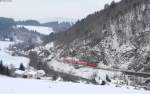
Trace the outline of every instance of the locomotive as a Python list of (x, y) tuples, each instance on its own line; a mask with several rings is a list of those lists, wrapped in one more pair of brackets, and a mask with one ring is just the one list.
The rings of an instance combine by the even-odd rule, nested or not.
[(91, 67), (97, 67), (97, 62), (90, 62), (85, 60), (81, 60), (69, 57), (65, 57), (63, 60), (64, 63), (72, 64), (77, 65), (79, 65)]

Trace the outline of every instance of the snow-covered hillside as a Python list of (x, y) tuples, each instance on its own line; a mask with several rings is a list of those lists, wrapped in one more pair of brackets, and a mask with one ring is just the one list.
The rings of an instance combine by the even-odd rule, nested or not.
[(21, 25), (16, 26), (19, 27), (24, 27), (30, 30), (32, 30), (37, 32), (41, 34), (48, 35), (53, 32), (54, 32), (52, 28), (48, 27), (40, 26), (31, 26)]
[(0, 60), (4, 61), (3, 62), (3, 64), (10, 65), (12, 64), (13, 65), (16, 67), (19, 67), (20, 63), (23, 63), (26, 67), (29, 62), (29, 59), (25, 57), (17, 56), (12, 56), (10, 51), (8, 49), (9, 45), (14, 44), (14, 42), (4, 41), (0, 41)]
[(140, 89), (142, 90), (135, 90), (131, 87), (128, 87), (128, 89), (125, 87), (116, 87), (112, 85), (108, 86), (108, 85), (103, 86), (97, 85), (85, 84), (79, 83), (65, 82), (53, 81), (55, 82), (48, 80), (39, 80), (29, 79), (11, 78), (3, 76), (0, 76), (0, 81), (1, 85), (0, 86), (1, 90), (0, 92), (3, 94), (150, 94), (150, 92)]

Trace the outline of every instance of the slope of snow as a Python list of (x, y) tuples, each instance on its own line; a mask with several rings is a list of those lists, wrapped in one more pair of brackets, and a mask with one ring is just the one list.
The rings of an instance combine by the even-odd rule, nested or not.
[(53, 32), (54, 32), (52, 28), (48, 27), (40, 26), (30, 26), (22, 25), (18, 25), (18, 27), (24, 27), (28, 29), (29, 30), (33, 30), (41, 34), (48, 35)]
[(8, 51), (7, 47), (8, 49), (9, 45), (14, 44), (14, 42), (2, 41), (0, 41), (0, 60), (4, 61), (3, 62), (3, 64), (10, 65), (12, 64), (13, 65), (16, 67), (19, 67), (20, 63), (23, 63), (26, 67), (29, 62), (29, 59), (25, 57), (16, 56), (12, 56), (10, 51)]
[(45, 45), (46, 49), (50, 49), (50, 48), (54, 47), (54, 43), (52, 42), (49, 43)]
[(1, 86), (0, 84), (1, 92), (3, 94), (150, 94), (150, 91), (146, 91), (142, 89), (140, 90), (135, 90), (131, 87), (130, 86), (128, 90), (126, 87), (121, 87), (121, 88), (110, 85), (111, 86), (105, 85), (106, 86), (95, 85), (87, 84), (77, 83), (65, 82), (53, 81), (55, 82), (48, 80), (42, 80), (26, 79), (16, 78), (12, 78), (1, 76), (0, 75), (0, 80)]
[(106, 75), (107, 75), (112, 78), (117, 75), (121, 75), (121, 73), (119, 72), (113, 72), (105, 70), (99, 70), (89, 67), (82, 67), (78, 69), (75, 69), (72, 65), (57, 61), (58, 60), (53, 60), (48, 63), (50, 68), (56, 71), (57, 71), (73, 75), (88, 79), (90, 80), (95, 79), (95, 76), (101, 77), (101, 79), (105, 81)]

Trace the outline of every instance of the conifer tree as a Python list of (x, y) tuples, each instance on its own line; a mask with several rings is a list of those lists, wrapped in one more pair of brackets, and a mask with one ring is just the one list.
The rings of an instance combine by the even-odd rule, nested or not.
[(23, 64), (21, 62), (19, 69), (20, 70), (25, 71), (25, 68)]
[(1, 75), (2, 71), (3, 64), (1, 59), (0, 64), (0, 73)]
[(4, 74), (5, 66), (3, 65), (3, 61), (1, 59), (0, 64), (0, 74)]
[(5, 75), (10, 76), (10, 71), (8, 67), (6, 67), (5, 70)]

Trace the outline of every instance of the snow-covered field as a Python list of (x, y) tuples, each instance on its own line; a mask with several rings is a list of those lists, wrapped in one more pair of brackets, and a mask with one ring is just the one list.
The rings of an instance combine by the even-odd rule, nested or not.
[(11, 78), (3, 76), (0, 76), (0, 80), (1, 86), (0, 84), (1, 91), (0, 89), (1, 94), (150, 94), (150, 91), (146, 91), (142, 89), (140, 90), (136, 90), (130, 87), (128, 90), (126, 87), (117, 87), (110, 85), (111, 86), (106, 85), (104, 86), (98, 85), (84, 84), (80, 83), (64, 82), (55, 81), (45, 80), (41, 80), (27, 79), (15, 78)]
[(10, 65), (12, 64), (13, 65), (16, 67), (19, 67), (20, 63), (23, 63), (26, 67), (29, 62), (29, 59), (25, 57), (16, 56), (12, 56), (10, 52), (9, 50), (8, 52), (8, 49), (9, 45), (14, 44), (14, 42), (4, 41), (0, 41), (0, 60), (4, 61), (3, 62), (3, 64)]
[(48, 27), (40, 26), (32, 26), (20, 25), (16, 26), (19, 27), (24, 27), (30, 30), (33, 30), (41, 34), (48, 35), (53, 32), (54, 32), (52, 28)]

